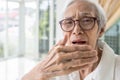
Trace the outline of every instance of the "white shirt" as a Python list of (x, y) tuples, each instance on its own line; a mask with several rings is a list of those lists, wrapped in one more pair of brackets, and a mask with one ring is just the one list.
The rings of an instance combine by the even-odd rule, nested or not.
[[(116, 56), (117, 56), (111, 48), (104, 42), (100, 42), (99, 45), (103, 50), (102, 56), (100, 62), (94, 71), (90, 73), (90, 74), (86, 76), (84, 80), (116, 80), (114, 78), (115, 74), (115, 70)], [(52, 80), (80, 80), (79, 72), (77, 71), (75, 72), (74, 72), (68, 75), (55, 77), (54, 79), (49, 79)]]

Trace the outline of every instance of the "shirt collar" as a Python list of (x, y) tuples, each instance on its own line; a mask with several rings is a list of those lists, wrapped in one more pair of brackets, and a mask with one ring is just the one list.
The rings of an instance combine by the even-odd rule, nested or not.
[(115, 55), (113, 50), (104, 42), (101, 42), (100, 40), (99, 45), (101, 49), (102, 47), (103, 51), (102, 56), (100, 62), (95, 70), (87, 76), (86, 77), (84, 80), (113, 80), (113, 78), (114, 74), (113, 76), (114, 72), (115, 60), (116, 55)]

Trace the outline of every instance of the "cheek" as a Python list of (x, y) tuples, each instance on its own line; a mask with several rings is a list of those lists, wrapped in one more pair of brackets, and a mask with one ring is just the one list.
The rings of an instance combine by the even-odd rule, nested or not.
[(93, 34), (94, 33), (89, 33), (88, 36), (89, 41), (89, 45), (91, 45), (94, 49), (96, 46), (96, 45), (98, 37), (97, 33)]
[(99, 35), (97, 23), (94, 28), (92, 30), (87, 33), (89, 41), (89, 43), (94, 49), (96, 47), (97, 41), (99, 37)]

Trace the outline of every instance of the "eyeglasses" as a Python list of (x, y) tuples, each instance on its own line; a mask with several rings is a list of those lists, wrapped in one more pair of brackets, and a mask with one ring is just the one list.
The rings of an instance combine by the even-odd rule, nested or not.
[(61, 26), (62, 30), (68, 32), (73, 30), (76, 24), (77, 21), (79, 25), (82, 30), (90, 30), (94, 27), (95, 23), (95, 21), (98, 19), (94, 17), (84, 17), (78, 20), (68, 19), (64, 19), (59, 22)]

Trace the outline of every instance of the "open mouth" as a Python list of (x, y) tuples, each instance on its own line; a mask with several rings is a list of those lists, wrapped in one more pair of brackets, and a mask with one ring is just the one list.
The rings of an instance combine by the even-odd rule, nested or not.
[(88, 43), (85, 41), (72, 41), (72, 44), (76, 44), (81, 45)]

